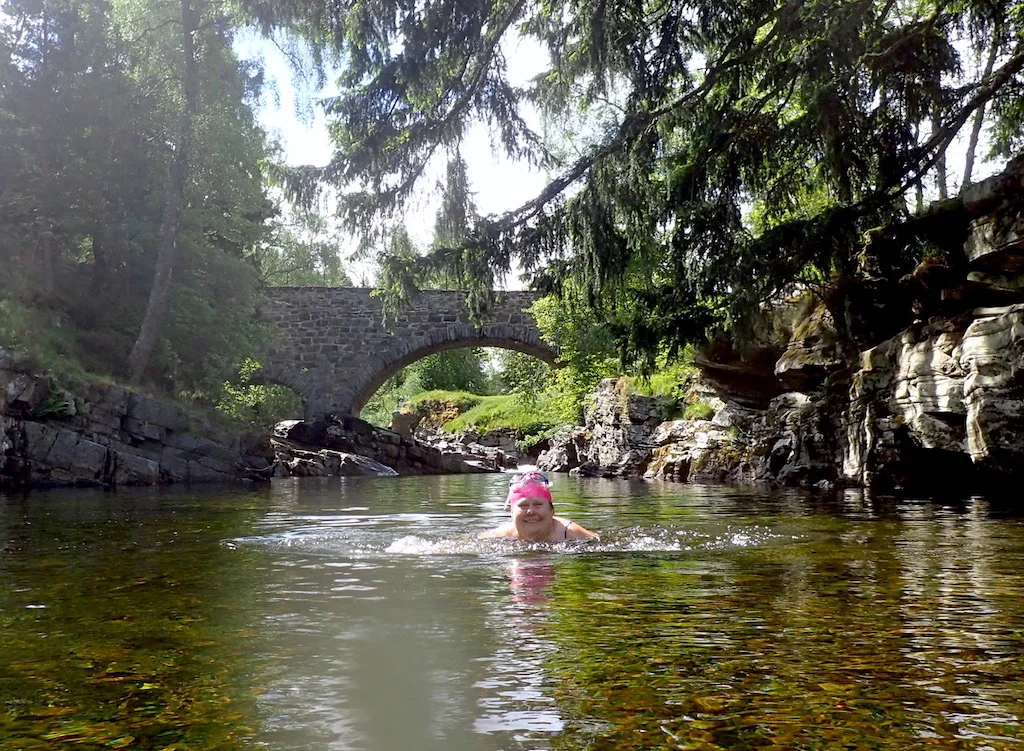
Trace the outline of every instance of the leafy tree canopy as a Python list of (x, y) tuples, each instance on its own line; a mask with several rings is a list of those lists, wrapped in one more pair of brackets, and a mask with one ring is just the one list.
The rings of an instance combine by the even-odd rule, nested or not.
[[(183, 107), (182, 2), (163, 0), (9, 0), (0, 13), (0, 303), (0, 318), (7, 319), (5, 345), (33, 349), (47, 338), (54, 358), (76, 360), (92, 372), (122, 374), (152, 286), (168, 187), (168, 171), (179, 141), (176, 125)], [(178, 262), (171, 284), (168, 321), (161, 331), (148, 377), (154, 384), (183, 393), (210, 395), (261, 336), (251, 317), (258, 282), (255, 251), (265, 243), (276, 208), (266, 193), (262, 168), (273, 152), (250, 107), (263, 79), (259, 70), (236, 59), (232, 43), (239, 16), (228, 3), (194, 3), (197, 27), (190, 40), (200, 73), (189, 163), (176, 242)], [(11, 325), (21, 321), (36, 322), (33, 328)]]
[[(864, 259), (862, 235), (906, 214), (906, 194), (927, 180), (946, 191), (945, 151), (979, 112), (987, 119), (994, 154), (1009, 155), (1021, 146), (1024, 3), (989, 0), (741, 0), (731, 3), (684, 0), (605, 2), (593, 0), (424, 0), (351, 0), (341, 3), (293, 0), (256, 10), (268, 25), (289, 23), (345, 60), (339, 95), (326, 103), (337, 153), (326, 167), (298, 169), (289, 182), (294, 198), (309, 201), (324, 182), (342, 189), (341, 211), (354, 227), (371, 236), (382, 231), (428, 180), (434, 160), (449, 160), (444, 240), (423, 257), (399, 257), (385, 267), (384, 280), (401, 289), (408, 279), (441, 267), (459, 270), (462, 283), (484, 297), (494, 281), (518, 265), (542, 288), (561, 289), (568, 279), (588, 303), (619, 318), (623, 350), (650, 354), (658, 344), (697, 340), (712, 326), (732, 322), (805, 278), (843, 280), (898, 276), (910, 258)], [(486, 123), (505, 152), (547, 168), (554, 177), (534, 199), (502, 215), (481, 217), (473, 211), (459, 145), (473, 121)], [(548, 69), (528, 86), (517, 86), (508, 75), (510, 51), (521, 37), (543, 46), (551, 60)], [(585, 122), (574, 134), (575, 158), (529, 125), (528, 108), (540, 110), (547, 123)]]

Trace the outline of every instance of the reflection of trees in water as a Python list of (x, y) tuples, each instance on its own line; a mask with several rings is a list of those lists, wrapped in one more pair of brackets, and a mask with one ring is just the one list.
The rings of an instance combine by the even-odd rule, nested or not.
[[(567, 729), (600, 733), (601, 743), (617, 749), (642, 749), (661, 744), (739, 749), (775, 746), (852, 748), (869, 741), (882, 749), (919, 748), (922, 737), (935, 738), (935, 748), (951, 748), (974, 736), (981, 749), (985, 738), (1023, 739), (1024, 657), (1014, 646), (1024, 609), (1016, 567), (1005, 565), (1020, 558), (1024, 543), (981, 515), (941, 513), (926, 505), (919, 520), (910, 506), (893, 519), (848, 519), (827, 513), (782, 523), (797, 535), (787, 544), (723, 551), (568, 559), (559, 562), (557, 595), (546, 631), (557, 647), (546, 667)], [(561, 737), (567, 748), (583, 747), (579, 735)]]
[[(931, 694), (945, 697), (949, 714), (964, 718), (963, 729), (969, 733), (982, 717), (992, 727), (1003, 724), (1016, 726), (1018, 739), (1024, 715), (1024, 692), (1019, 681), (1024, 670), (1024, 657), (1019, 648), (1022, 603), (1019, 567), (1006, 565), (1008, 561), (1020, 559), (1021, 541), (1006, 534), (1006, 527), (991, 523), (985, 503), (977, 500), (958, 514), (940, 514), (930, 505), (905, 510), (906, 523), (902, 525), (892, 547), (900, 568), (901, 603), (906, 643), (903, 648), (921, 683)], [(1016, 680), (1015, 690), (1006, 690)]]

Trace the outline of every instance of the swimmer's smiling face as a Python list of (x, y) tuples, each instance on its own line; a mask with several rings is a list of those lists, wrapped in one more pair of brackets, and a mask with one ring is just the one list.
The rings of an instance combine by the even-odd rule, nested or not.
[(527, 530), (545, 533), (550, 530), (554, 514), (553, 504), (548, 498), (529, 496), (516, 500), (512, 505), (511, 511), (513, 524), (520, 530)]

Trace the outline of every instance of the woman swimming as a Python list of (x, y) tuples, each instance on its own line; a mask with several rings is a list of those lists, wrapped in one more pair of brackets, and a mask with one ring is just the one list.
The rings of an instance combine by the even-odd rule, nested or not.
[(569, 520), (555, 515), (548, 479), (540, 472), (529, 472), (513, 477), (506, 500), (511, 512), (510, 521), (480, 534), (479, 538), (510, 538), (538, 542), (558, 542), (566, 540), (597, 538), (598, 535)]

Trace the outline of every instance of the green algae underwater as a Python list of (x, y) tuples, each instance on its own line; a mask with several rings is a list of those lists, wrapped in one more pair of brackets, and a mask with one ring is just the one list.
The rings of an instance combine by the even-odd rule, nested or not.
[(555, 478), (558, 511), (603, 534), (599, 544), (531, 545), (475, 540), (475, 533), (502, 520), (503, 477), (468, 477), (290, 481), (255, 490), (39, 493), (0, 502), (0, 749), (562, 749), (1012, 749), (1024, 745), (1024, 579), (1024, 521), (979, 497), (952, 501), (749, 491), (726, 488)]

